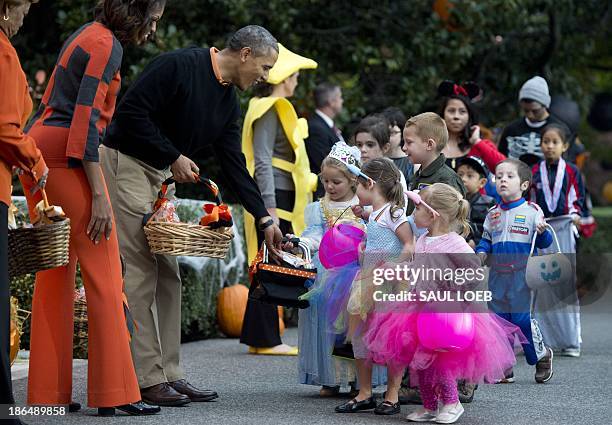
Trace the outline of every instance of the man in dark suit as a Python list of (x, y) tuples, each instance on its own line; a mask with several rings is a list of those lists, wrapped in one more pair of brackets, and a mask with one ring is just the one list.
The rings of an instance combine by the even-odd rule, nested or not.
[[(314, 91), (314, 97), (316, 109), (308, 120), (309, 136), (305, 141), (306, 148), (310, 164), (311, 172), (319, 175), (321, 163), (330, 152), (332, 147), (337, 141), (344, 140), (340, 131), (335, 127), (333, 119), (341, 112), (343, 104), (342, 92), (339, 86), (326, 82), (318, 85)], [(324, 195), (324, 191), (323, 186), (319, 183), (313, 199), (317, 200)]]

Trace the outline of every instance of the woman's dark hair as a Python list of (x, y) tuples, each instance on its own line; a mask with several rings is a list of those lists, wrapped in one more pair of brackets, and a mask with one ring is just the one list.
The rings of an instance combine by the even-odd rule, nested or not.
[(468, 112), (468, 121), (464, 129), (460, 134), (460, 142), (458, 146), (461, 151), (465, 152), (469, 151), (470, 147), (471, 127), (478, 124), (478, 117), (477, 112), (472, 102), (467, 97), (459, 95), (443, 96), (438, 114), (444, 119), (444, 113), (450, 100), (455, 99), (460, 100), (465, 106)]
[(405, 198), (401, 181), (401, 173), (393, 161), (387, 158), (376, 158), (365, 163), (362, 168), (363, 173), (375, 181), (375, 184), (387, 201), (391, 203), (391, 217), (396, 221), (404, 212), (405, 202)]
[(106, 26), (122, 44), (137, 44), (140, 39), (151, 23), (151, 18), (150, 13), (154, 6), (165, 6), (166, 0), (100, 0), (95, 8), (95, 20)]
[(271, 96), (273, 89), (273, 85), (266, 82), (260, 82), (253, 87), (253, 96), (262, 98)]
[(389, 126), (390, 126), (389, 122), (385, 116), (381, 114), (373, 114), (362, 119), (356, 127), (353, 134), (353, 138), (356, 138), (357, 134), (362, 133), (369, 133), (377, 142), (381, 149), (391, 141), (389, 141), (390, 135)]

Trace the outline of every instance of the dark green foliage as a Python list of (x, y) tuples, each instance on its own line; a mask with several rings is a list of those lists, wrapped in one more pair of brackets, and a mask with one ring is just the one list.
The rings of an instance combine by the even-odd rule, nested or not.
[[(612, 89), (610, 42), (610, 2), (603, 0), (503, 0), (455, 1), (450, 20), (457, 31), (449, 31), (432, 8), (433, 0), (364, 0), (350, 1), (297, 0), (289, 2), (282, 0), (169, 0), (157, 34), (157, 43), (142, 48), (127, 47), (123, 63), (123, 90), (127, 87), (151, 57), (164, 51), (191, 45), (223, 47), (228, 36), (236, 29), (247, 24), (264, 25), (288, 48), (319, 61), (318, 70), (301, 72), (300, 85), (292, 101), (301, 115), (309, 114), (313, 106), (311, 91), (318, 80), (329, 79), (343, 86), (346, 110), (338, 120), (349, 131), (351, 123), (366, 114), (393, 105), (401, 107), (408, 116), (436, 107), (435, 89), (442, 79), (474, 80), (484, 88), (485, 94), (481, 107), (481, 122), (490, 127), (508, 121), (517, 116), (516, 97), (521, 84), (535, 73), (545, 76), (550, 83), (552, 92), (569, 96), (579, 101), (584, 115), (595, 90)], [(91, 18), (95, 0), (59, 0), (42, 2), (33, 6), (25, 26), (15, 40), (28, 76), (32, 78), (37, 68), (51, 70), (64, 39), (73, 31)], [(204, 171), (223, 186), (223, 181), (216, 163), (209, 152), (203, 152), (196, 158)], [(180, 194), (193, 198), (201, 196), (201, 191), (191, 186), (178, 189)], [(243, 110), (250, 95), (248, 91), (241, 95)], [(228, 200), (237, 201), (230, 194)]]

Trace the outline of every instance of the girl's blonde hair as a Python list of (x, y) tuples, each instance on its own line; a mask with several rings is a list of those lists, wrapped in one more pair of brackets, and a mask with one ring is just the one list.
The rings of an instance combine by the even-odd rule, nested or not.
[(427, 187), (420, 192), (421, 198), (435, 210), (440, 214), (440, 218), (446, 221), (450, 228), (457, 231), (462, 236), (467, 236), (470, 232), (470, 226), (468, 220), (470, 207), (468, 201), (464, 199), (459, 191), (445, 183), (436, 183)]
[(351, 188), (354, 194), (356, 192), (356, 188), (357, 180), (356, 176), (350, 172), (345, 164), (338, 160), (329, 156), (324, 158), (321, 164), (321, 172), (319, 175), (320, 178), (321, 174), (326, 167), (332, 167), (341, 171), (344, 176), (348, 179), (351, 185)]
[(375, 181), (375, 184), (387, 201), (391, 203), (391, 217), (395, 220), (401, 216), (396, 213), (399, 212), (404, 213), (405, 201), (405, 197), (401, 181), (401, 172), (389, 158), (378, 158), (369, 161), (364, 164), (362, 168), (363, 173)]

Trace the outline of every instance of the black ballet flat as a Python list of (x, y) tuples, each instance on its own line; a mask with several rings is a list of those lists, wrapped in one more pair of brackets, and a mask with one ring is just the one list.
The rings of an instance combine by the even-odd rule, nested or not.
[(160, 412), (161, 408), (158, 406), (150, 405), (142, 401), (138, 402), (114, 407), (108, 407), (98, 408), (98, 415), (104, 417), (115, 416), (115, 410), (119, 410), (131, 415), (135, 416), (154, 415)]
[(68, 406), (68, 411), (69, 413), (73, 413), (77, 412), (81, 410), (81, 404), (77, 402), (70, 402)]
[(378, 415), (394, 415), (401, 412), (400, 402), (394, 403), (388, 401), (384, 401), (378, 404), (374, 410), (374, 413)]
[(357, 399), (353, 399), (343, 404), (336, 407), (334, 412), (341, 413), (353, 413), (361, 411), (370, 410), (376, 408), (376, 403), (374, 397), (368, 397), (370, 398), (360, 401), (355, 400)]

